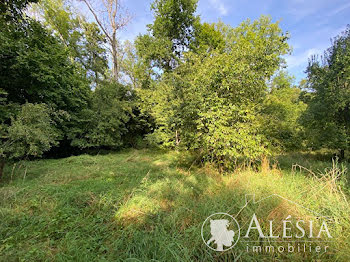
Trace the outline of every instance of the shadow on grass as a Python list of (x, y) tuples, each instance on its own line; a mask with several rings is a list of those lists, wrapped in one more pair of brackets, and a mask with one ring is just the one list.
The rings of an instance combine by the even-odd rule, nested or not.
[[(209, 215), (218, 212), (225, 212), (235, 216), (245, 203), (245, 194), (255, 194), (257, 199), (276, 193), (281, 193), (284, 189), (302, 187), (305, 180), (293, 182), (295, 178), (286, 181), (283, 176), (251, 172), (222, 175), (210, 167), (198, 168), (192, 164), (194, 160), (178, 161), (178, 153), (169, 153), (132, 150), (115, 154), (94, 157), (86, 155), (58, 160), (43, 160), (34, 163), (25, 183), (19, 179), (0, 188), (0, 193), (3, 201), (0, 201), (2, 226), (0, 230), (1, 250), (0, 260), (9, 261), (23, 260), (34, 261), (139, 261), (284, 261), (309, 261), (317, 259), (328, 259), (327, 255), (313, 256), (306, 254), (256, 254), (245, 251), (245, 243), (241, 242), (232, 250), (222, 253), (213, 251), (207, 248), (201, 238), (201, 225)], [(269, 199), (256, 206), (250, 205), (236, 217), (243, 229), (247, 227), (253, 212), (259, 217), (264, 231), (268, 228), (266, 218), (277, 220), (284, 219), (289, 211), (294, 215), (308, 215), (278, 199)], [(293, 189), (285, 196), (294, 197), (299, 191)], [(346, 252), (347, 248), (346, 244), (341, 248), (340, 259)], [(349, 236), (346, 230), (342, 232), (345, 244)], [(315, 193), (323, 193), (317, 188)]]
[[(236, 216), (244, 231), (247, 227), (254, 212), (261, 218), (262, 229), (269, 233), (268, 219), (273, 220), (279, 225), (274, 230), (281, 232), (282, 220), (291, 214), (294, 218), (307, 217), (312, 217), (313, 215), (292, 205), (288, 202), (277, 198), (268, 199), (257, 206), (250, 205), (240, 213), (241, 209), (245, 203), (245, 194), (255, 193), (259, 199), (276, 193), (273, 188), (248, 186), (249, 182), (244, 177), (234, 176), (225, 176), (204, 169), (193, 172), (180, 170), (164, 169), (166, 175), (162, 177), (153, 177), (151, 173), (141, 186), (142, 190), (136, 192), (116, 211), (113, 231), (120, 241), (112, 243), (113, 249), (124, 249), (122, 259), (135, 258), (144, 261), (155, 259), (162, 261), (225, 261), (271, 261), (275, 260), (283, 261), (287, 260), (294, 261), (312, 261), (316, 259), (327, 259), (334, 258), (334, 253), (317, 254), (313, 253), (298, 253), (292, 255), (288, 253), (258, 254), (251, 252), (246, 252), (246, 242), (241, 242), (232, 250), (222, 253), (209, 250), (201, 240), (201, 225), (209, 215), (219, 212), (224, 212)], [(247, 179), (254, 179), (254, 174), (247, 177)], [(320, 243), (316, 242), (310, 245), (315, 246)]]

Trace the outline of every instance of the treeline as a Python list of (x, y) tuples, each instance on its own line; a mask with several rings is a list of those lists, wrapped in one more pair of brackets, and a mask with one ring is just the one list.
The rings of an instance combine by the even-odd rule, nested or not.
[(148, 129), (147, 118), (142, 116), (137, 107), (135, 91), (129, 85), (114, 81), (108, 68), (107, 52), (104, 46), (105, 38), (96, 24), (87, 22), (83, 17), (74, 14), (60, 1), (43, 1), (36, 7), (43, 15), (39, 22), (25, 14), (25, 9), (31, 1), (21, 0), (7, 0), (1, 3), (0, 34), (0, 129), (1, 139), (0, 143), (1, 171), (7, 159), (19, 159), (43, 156), (44, 152), (53, 155), (67, 155), (77, 150), (96, 148), (116, 149), (133, 145)]
[(33, 0), (6, 0), (1, 4), (0, 63), (0, 155), (1, 159), (0, 172), (7, 160), (42, 156), (45, 152), (52, 155), (69, 154), (75, 150), (100, 149), (118, 149), (146, 143), (151, 146), (188, 150), (196, 154), (199, 161), (210, 161), (228, 169), (241, 161), (255, 161), (264, 156), (284, 151), (327, 148), (340, 151), (342, 156), (348, 147), (349, 123), (350, 34), (349, 29), (337, 37), (321, 59), (312, 58), (307, 69), (308, 79), (295, 86), (293, 79), (285, 70), (285, 62), (283, 58), (291, 49), (287, 42), (289, 35), (281, 30), (278, 23), (265, 16), (255, 21), (245, 21), (235, 28), (221, 22), (212, 24), (203, 23), (196, 14), (197, 0), (155, 0), (151, 7), (154, 14), (154, 22), (148, 26), (148, 33), (137, 37), (134, 42), (114, 43), (117, 25), (111, 36), (96, 17), (96, 23), (90, 22), (62, 0), (43, 0), (31, 8), (32, 16), (28, 16), (24, 11)]

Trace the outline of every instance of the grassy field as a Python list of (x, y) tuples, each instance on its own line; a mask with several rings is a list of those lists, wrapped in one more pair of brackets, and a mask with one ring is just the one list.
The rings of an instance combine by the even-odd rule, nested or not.
[[(214, 167), (207, 166), (199, 168), (192, 165), (192, 159), (181, 153), (143, 150), (128, 150), (120, 152), (94, 156), (83, 155), (60, 159), (30, 161), (21, 166), (7, 165), (6, 174), (0, 186), (0, 261), (350, 261), (350, 216), (349, 201), (346, 181), (347, 167), (303, 155), (283, 156), (277, 158), (278, 162), (264, 160), (258, 171), (246, 167), (229, 174), (219, 174)], [(210, 215), (217, 212), (224, 212), (235, 216), (243, 227), (249, 223), (252, 212), (256, 213), (259, 218), (269, 218), (277, 221), (285, 218), (287, 213), (297, 217), (308, 219), (313, 216), (308, 210), (332, 217), (334, 221), (330, 227), (332, 234), (332, 241), (328, 242), (329, 251), (317, 253), (303, 252), (290, 253), (286, 252), (262, 253), (246, 252), (246, 243), (240, 242), (232, 249), (226, 252), (213, 251), (206, 247), (201, 238), (201, 227), (204, 220)], [(256, 206), (249, 206), (242, 211), (246, 194), (254, 194), (257, 200), (272, 194), (278, 194), (297, 203), (302, 203), (307, 209), (302, 208), (282, 199), (270, 198)], [(267, 219), (260, 220), (263, 229), (268, 228)], [(297, 163), (303, 166), (292, 166)], [(317, 239), (320, 243), (325, 239)]]

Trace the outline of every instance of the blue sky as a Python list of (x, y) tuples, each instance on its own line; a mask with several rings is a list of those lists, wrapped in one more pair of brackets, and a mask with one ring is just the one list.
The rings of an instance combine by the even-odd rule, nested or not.
[[(327, 1), (323, 0), (291, 0), (287, 1), (283, 0), (268, 0), (260, 1), (256, 0), (246, 1), (224, 0), (199, 0), (198, 5), (198, 12), (203, 22), (216, 22), (220, 19), (225, 23), (229, 24), (234, 27), (244, 20), (248, 18), (252, 20), (257, 19), (261, 14), (270, 15), (274, 21), (280, 20), (280, 25), (283, 30), (289, 32), (291, 36), (289, 43), (293, 48), (293, 54), (286, 56), (289, 72), (296, 77), (297, 82), (305, 76), (304, 72), (308, 62), (308, 58), (313, 54), (322, 54), (324, 50), (330, 46), (330, 39), (334, 37), (345, 29), (346, 25), (350, 22), (350, 1), (340, 0)], [(146, 25), (152, 22), (153, 18), (150, 8), (151, 0), (124, 0), (124, 5), (133, 17), (132, 22), (121, 32), (120, 36), (122, 40), (128, 39), (133, 40), (138, 34), (146, 32)]]

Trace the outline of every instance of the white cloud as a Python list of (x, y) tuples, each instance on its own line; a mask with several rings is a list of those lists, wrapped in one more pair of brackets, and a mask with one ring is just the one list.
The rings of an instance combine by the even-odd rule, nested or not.
[(311, 48), (297, 55), (293, 55), (286, 57), (286, 61), (289, 69), (290, 69), (304, 65), (306, 65), (308, 61), (309, 57), (310, 59), (312, 55), (322, 55), (324, 49), (322, 48)]
[(223, 16), (228, 14), (228, 9), (225, 5), (221, 0), (210, 0), (210, 2), (211, 6), (217, 10), (220, 14), (221, 15)]
[[(303, 65), (305, 66), (308, 62), (308, 59), (313, 55), (323, 55), (324, 51), (331, 46), (330, 39), (338, 35), (347, 28), (344, 26), (337, 28), (333, 28), (329, 26), (325, 26), (320, 29), (306, 34), (302, 37), (293, 41), (292, 45), (294, 48), (294, 50), (298, 50), (300, 52), (293, 52), (293, 55), (287, 56), (286, 59), (289, 68), (296, 68)], [(305, 51), (302, 52), (303, 48)]]

